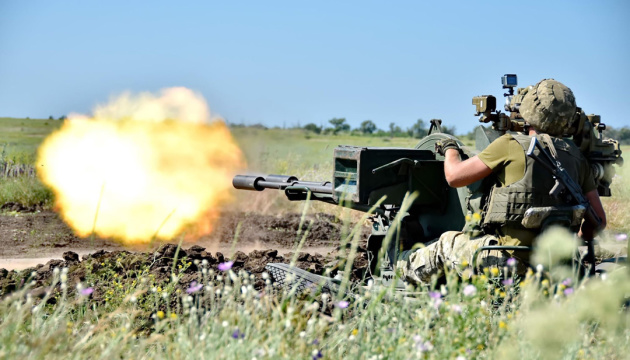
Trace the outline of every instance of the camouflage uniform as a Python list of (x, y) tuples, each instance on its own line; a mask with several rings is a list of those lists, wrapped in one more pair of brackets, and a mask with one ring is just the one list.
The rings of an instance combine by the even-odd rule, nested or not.
[[(438, 274), (440, 270), (447, 268), (458, 272), (460, 276), (466, 276), (463, 271), (472, 261), (473, 254), (479, 247), (498, 244), (497, 238), (492, 235), (484, 235), (471, 239), (466, 233), (455, 231), (451, 231), (443, 233), (438, 240), (421, 249), (404, 251), (399, 255), (396, 268), (401, 272), (403, 280), (414, 284), (429, 283), (432, 275)], [(478, 267), (486, 267), (497, 266), (501, 268), (506, 265), (511, 255), (502, 251), (483, 251), (477, 258)]]
[[(479, 159), (494, 172), (500, 182), (492, 189), (483, 220), (484, 229), (492, 232), (471, 238), (468, 233), (452, 231), (442, 234), (438, 240), (418, 250), (404, 251), (398, 255), (396, 265), (404, 280), (413, 283), (428, 283), (432, 276), (448, 268), (463, 274), (464, 265), (472, 263), (473, 254), (479, 247), (491, 245), (524, 245), (531, 246), (535, 237), (540, 233), (541, 228), (525, 228), (521, 223), (526, 210), (533, 207), (545, 207), (551, 215), (561, 204), (559, 200), (547, 196), (554, 183), (553, 179), (532, 160), (527, 160), (525, 154), (531, 137), (521, 134), (506, 135), (500, 138), (502, 143), (492, 144), (478, 155)], [(544, 133), (560, 136), (577, 109), (571, 89), (550, 78), (530, 87), (521, 104), (521, 114), (536, 129)], [(558, 158), (574, 179), (578, 180), (585, 194), (596, 187), (587, 162), (574, 144), (558, 138), (551, 138), (547, 135), (540, 135), (540, 142), (555, 154), (557, 149)], [(477, 258), (478, 267), (506, 266), (508, 258), (516, 256), (506, 251), (483, 251)], [(527, 255), (520, 253), (525, 261), (518, 261), (517, 272), (522, 273), (526, 269)], [(507, 149), (515, 146), (516, 152)], [(515, 140), (518, 145), (508, 145)], [(505, 179), (514, 179), (510, 183)]]

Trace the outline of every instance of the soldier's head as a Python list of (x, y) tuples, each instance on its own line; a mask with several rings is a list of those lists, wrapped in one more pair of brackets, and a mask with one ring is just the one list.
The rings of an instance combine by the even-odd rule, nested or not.
[(566, 130), (576, 111), (576, 105), (575, 98), (571, 90), (563, 84), (553, 79), (544, 79), (529, 89), (524, 96), (520, 106), (519, 111), (523, 118), (538, 131), (554, 136), (561, 136)]

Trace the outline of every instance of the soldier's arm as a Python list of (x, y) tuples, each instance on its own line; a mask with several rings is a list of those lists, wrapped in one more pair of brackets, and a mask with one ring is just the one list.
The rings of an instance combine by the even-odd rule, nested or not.
[(493, 171), (476, 156), (470, 158), (462, 162), (458, 151), (454, 149), (448, 149), (445, 154), (444, 167), (445, 177), (450, 187), (460, 187), (469, 185), (491, 174)]
[[(600, 231), (604, 229), (607, 223), (605, 211), (604, 211), (597, 189), (594, 189), (585, 194), (585, 196), (589, 202), (590, 205), (595, 212), (601, 220), (600, 228), (598, 230)], [(578, 234), (581, 238), (586, 232), (591, 238), (596, 234), (592, 234), (593, 230), (592, 224), (588, 224), (585, 220), (582, 225)]]

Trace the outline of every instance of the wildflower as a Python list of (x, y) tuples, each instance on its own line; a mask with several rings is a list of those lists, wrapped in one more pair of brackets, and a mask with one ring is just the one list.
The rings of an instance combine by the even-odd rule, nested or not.
[(357, 330), (356, 328), (352, 330), (351, 335), (352, 335), (356, 336), (358, 333), (358, 328)]
[(186, 291), (188, 294), (192, 294), (197, 292), (203, 288), (203, 286), (202, 284), (198, 284), (196, 281), (192, 281), (188, 289), (186, 289)]
[(82, 289), (80, 290), (80, 294), (83, 296), (88, 296), (93, 293), (94, 289), (91, 287), (87, 287), (89, 288)]
[(549, 285), (549, 280), (545, 279), (541, 282), (541, 285), (544, 287), (548, 287)]
[(499, 324), (499, 328), (503, 329), (507, 329), (507, 325), (504, 321), (500, 321)]
[(299, 334), (300, 339), (301, 338), (304, 338), (306, 336), (306, 332), (305, 331), (301, 331)]
[(542, 273), (542, 272), (544, 268), (542, 264), (538, 264), (536, 267), (536, 272), (538, 273)]
[(221, 271), (227, 271), (231, 269), (234, 263), (233, 261), (228, 261), (223, 263), (222, 263), (218, 265), (218, 269)]
[(433, 350), (433, 344), (428, 341), (426, 341), (426, 342), (418, 344), (416, 344), (416, 348), (421, 352), (425, 352)]
[(622, 242), (622, 241), (626, 241), (628, 238), (627, 234), (623, 233), (620, 233), (615, 235), (616, 240)]
[(349, 302), (344, 300), (338, 302), (334, 305), (337, 307), (343, 309), (347, 308), (349, 306)]
[(311, 344), (314, 345), (318, 345), (319, 343), (320, 342), (316, 339), (314, 339)]
[(429, 292), (429, 295), (432, 300), (433, 304), (433, 305), (437, 310), (443, 301), (441, 300), (442, 294), (439, 292), (435, 291), (431, 292)]
[(316, 360), (323, 357), (323, 355), (320, 350), (316, 349), (312, 351), (312, 359), (315, 360)]
[(499, 275), (499, 269), (496, 267), (492, 267), (490, 270), (491, 275), (496, 277), (497, 276)]
[(157, 312), (156, 314), (157, 318), (162, 319), (166, 316), (165, 315), (164, 311), (160, 311), (162, 310), (158, 311)]
[(510, 267), (514, 267), (516, 265), (517, 261), (515, 258), (509, 258), (507, 261), (507, 265)]
[(506, 286), (510, 286), (513, 285), (513, 279), (510, 278), (510, 279), (503, 280), (502, 283), (502, 284)]
[(460, 355), (460, 356), (457, 357), (456, 360), (466, 360), (466, 358), (465, 357)]
[(169, 317), (174, 320), (177, 319), (177, 314), (173, 313), (171, 313), (170, 312)]
[(462, 310), (462, 308), (461, 306), (457, 304), (452, 304), (454, 305), (451, 305), (450, 309), (454, 312), (458, 314), (461, 314)]
[(222, 327), (226, 327), (230, 324), (226, 321), (223, 321), (222, 323)]
[(476, 294), (477, 290), (475, 286), (471, 284), (470, 284), (463, 288), (463, 294), (466, 296), (472, 296)]
[(568, 278), (561, 282), (563, 283), (560, 283), (566, 287), (569, 287), (571, 285), (572, 281), (572, 279), (570, 278)]
[(241, 339), (245, 337), (245, 334), (243, 333), (237, 328), (237, 330), (236, 328), (232, 334), (232, 338), (237, 339)]
[(573, 294), (574, 290), (574, 289), (570, 287), (565, 289), (564, 290), (564, 295), (568, 296), (569, 295)]

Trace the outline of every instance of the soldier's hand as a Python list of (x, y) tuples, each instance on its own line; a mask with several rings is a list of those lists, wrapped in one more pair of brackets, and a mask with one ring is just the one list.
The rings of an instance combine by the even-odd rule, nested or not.
[(452, 139), (442, 139), (444, 140), (440, 140), (436, 141), (435, 146), (435, 152), (443, 156), (445, 156), (446, 151), (449, 149), (453, 149), (459, 151), (460, 149), (459, 145), (457, 144), (456, 140)]

